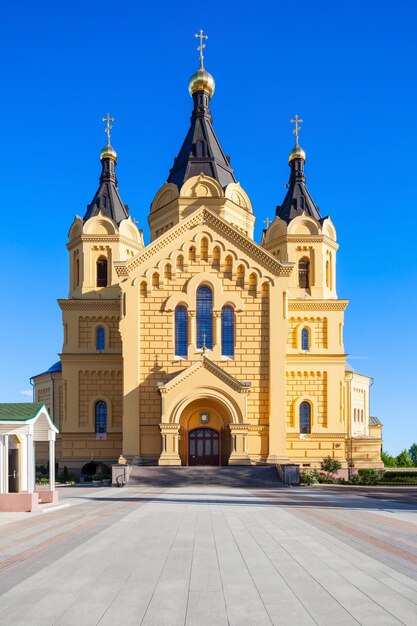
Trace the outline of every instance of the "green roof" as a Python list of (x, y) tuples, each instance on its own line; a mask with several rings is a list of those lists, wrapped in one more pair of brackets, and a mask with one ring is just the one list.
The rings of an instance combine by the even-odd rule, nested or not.
[(42, 403), (0, 403), (0, 421), (27, 421), (36, 416), (43, 405)]

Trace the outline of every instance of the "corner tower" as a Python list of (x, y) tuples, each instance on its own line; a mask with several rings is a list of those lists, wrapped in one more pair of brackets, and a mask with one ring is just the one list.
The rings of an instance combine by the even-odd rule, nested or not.
[(291, 277), (289, 298), (302, 298), (336, 299), (336, 254), (338, 247), (336, 240), (336, 230), (329, 216), (322, 218), (319, 209), (307, 189), (305, 171), (306, 154), (298, 142), (299, 125), (301, 121), (296, 115), (293, 121), (296, 125), (296, 143), (289, 155), (290, 178), (287, 186), (288, 190), (282, 204), (277, 206), (275, 219), (263, 233), (262, 245), (278, 258), (295, 264), (296, 270)]
[(205, 46), (203, 42), (204, 36), (201, 31), (196, 37), (200, 37), (200, 67), (191, 77), (189, 83), (189, 91), (194, 103), (189, 130), (170, 171), (167, 181), (157, 193), (151, 205), (151, 211), (148, 218), (150, 229), (151, 242), (155, 239), (187, 217), (203, 204), (218, 214), (240, 231), (252, 239), (255, 220), (249, 198), (236, 180), (234, 172), (230, 165), (230, 158), (226, 156), (213, 128), (210, 102), (215, 90), (215, 82), (213, 76), (205, 70), (202, 51)]

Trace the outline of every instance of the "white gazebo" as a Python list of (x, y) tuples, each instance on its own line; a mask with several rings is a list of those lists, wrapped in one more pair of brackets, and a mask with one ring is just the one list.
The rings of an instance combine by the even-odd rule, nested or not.
[[(0, 511), (30, 511), (38, 507), (41, 498), (42, 503), (57, 501), (57, 493), (55, 489), (55, 440), (58, 429), (51, 419), (45, 406), (37, 403), (0, 403)], [(43, 490), (39, 493), (35, 489), (35, 444), (40, 441), (49, 443), (49, 490)]]

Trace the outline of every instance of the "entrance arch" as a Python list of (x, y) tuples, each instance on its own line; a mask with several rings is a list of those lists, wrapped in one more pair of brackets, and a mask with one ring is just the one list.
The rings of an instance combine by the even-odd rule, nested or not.
[(182, 465), (227, 465), (231, 452), (231, 433), (230, 429), (231, 417), (226, 407), (219, 401), (209, 398), (198, 398), (188, 404), (183, 410), (180, 417), (179, 446), (179, 453)]

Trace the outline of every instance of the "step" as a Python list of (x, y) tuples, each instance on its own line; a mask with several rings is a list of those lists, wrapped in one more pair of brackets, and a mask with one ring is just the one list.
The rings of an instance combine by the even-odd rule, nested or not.
[(269, 488), (274, 486), (278, 487), (282, 485), (275, 466), (209, 467), (204, 466), (192, 467), (178, 466), (170, 467), (148, 466), (134, 466), (130, 475), (128, 486), (138, 485), (156, 487), (175, 487), (204, 485), (208, 486), (217, 485), (224, 487), (243, 488)]

